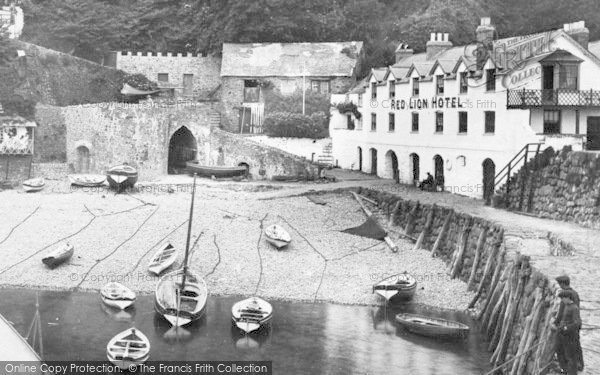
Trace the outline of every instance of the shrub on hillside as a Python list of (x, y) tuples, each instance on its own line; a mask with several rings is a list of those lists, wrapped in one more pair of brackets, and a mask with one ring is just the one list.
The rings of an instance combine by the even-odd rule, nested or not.
[(312, 138), (315, 139), (328, 137), (327, 127), (323, 127), (326, 122), (326, 115), (322, 112), (317, 112), (310, 115), (304, 115), (300, 113), (282, 112), (271, 112), (266, 115), (263, 125), (264, 131), (267, 135), (274, 137)]
[[(302, 90), (297, 90), (291, 94), (287, 95), (282, 94), (279, 90), (272, 89), (264, 91), (265, 99), (265, 111), (270, 112), (285, 112), (302, 113), (303, 101)], [(316, 112), (329, 113), (330, 105), (330, 99), (329, 95), (314, 92), (307, 89), (304, 97), (305, 113), (309, 115)]]

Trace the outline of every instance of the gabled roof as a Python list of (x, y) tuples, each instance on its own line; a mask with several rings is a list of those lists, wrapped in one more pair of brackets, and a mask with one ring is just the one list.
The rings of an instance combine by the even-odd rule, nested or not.
[(370, 80), (371, 76), (375, 78), (377, 82), (380, 82), (384, 80), (387, 76), (388, 68), (372, 68), (367, 80)]
[(387, 73), (384, 78), (386, 81), (391, 73), (392, 74), (396, 80), (400, 80), (406, 77), (407, 74), (410, 69), (411, 68), (403, 67), (398, 67), (390, 66), (387, 71)]
[(321, 76), (330, 77), (334, 76), (347, 77), (353, 76), (364, 42), (351, 41), (350, 42), (314, 43), (252, 43), (242, 44), (224, 43), (221, 70), (221, 76), (260, 77), (279, 77)]
[(433, 61), (426, 61), (424, 62), (414, 62), (411, 66), (407, 72), (406, 76), (410, 76), (415, 69), (420, 76), (425, 76), (429, 75), (429, 73), (435, 62)]
[(439, 66), (442, 68), (443, 72), (447, 74), (452, 73), (456, 62), (455, 60), (439, 59), (434, 62), (434, 63), (430, 70), (429, 74), (431, 75), (435, 73), (436, 68)]
[(590, 52), (599, 58), (600, 58), (600, 40), (592, 42), (589, 42), (588, 49)]

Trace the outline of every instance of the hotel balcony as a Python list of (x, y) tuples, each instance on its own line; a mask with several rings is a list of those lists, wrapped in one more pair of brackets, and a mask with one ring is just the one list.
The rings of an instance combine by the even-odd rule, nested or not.
[(596, 107), (600, 108), (600, 91), (594, 90), (551, 89), (529, 90), (507, 90), (507, 109), (514, 109), (543, 108), (584, 108)]

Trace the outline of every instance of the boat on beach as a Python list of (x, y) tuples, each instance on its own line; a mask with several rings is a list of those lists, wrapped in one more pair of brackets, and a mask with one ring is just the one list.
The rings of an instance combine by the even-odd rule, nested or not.
[(147, 361), (150, 353), (150, 343), (147, 337), (141, 332), (133, 327), (118, 334), (111, 339), (107, 345), (107, 357), (109, 361), (121, 369), (129, 371), (135, 367)]
[(71, 175), (67, 175), (72, 186), (76, 186), (85, 187), (95, 187), (103, 185), (106, 180), (106, 176), (101, 175), (85, 174), (75, 174)]
[(107, 172), (107, 180), (109, 183), (110, 187), (118, 191), (133, 187), (138, 179), (138, 173), (136, 169), (128, 165), (124, 164), (110, 168)]
[(42, 178), (33, 178), (35, 179), (31, 179), (23, 181), (22, 185), (25, 192), (35, 192), (40, 191), (44, 188), (45, 184), (45, 180)]
[(402, 313), (396, 315), (396, 322), (412, 333), (435, 338), (455, 338), (464, 337), (468, 334), (470, 330), (469, 326), (459, 322), (438, 318), (434, 318), (422, 315)]
[(280, 249), (288, 245), (291, 241), (291, 237), (289, 233), (285, 229), (278, 225), (269, 225), (265, 230), (265, 236), (266, 240), (278, 249)]
[(225, 167), (227, 166), (210, 166), (202, 165), (196, 162), (186, 162), (186, 168), (190, 173), (194, 173), (200, 176), (209, 177), (221, 178), (241, 176), (245, 176), (247, 173), (247, 167), (243, 166)]
[(258, 297), (252, 297), (235, 303), (232, 307), (232, 321), (238, 328), (246, 333), (253, 332), (270, 323), (273, 315), (273, 309), (271, 304), (264, 300)]
[(176, 261), (177, 257), (177, 249), (169, 243), (163, 246), (154, 254), (150, 263), (148, 267), (149, 272), (154, 274), (158, 276), (165, 270), (171, 266)]
[(412, 299), (416, 291), (417, 285), (416, 279), (408, 273), (404, 273), (389, 277), (379, 282), (373, 286), (373, 292), (383, 297), (386, 301), (395, 300), (408, 300)]
[(120, 309), (124, 309), (130, 306), (134, 303), (136, 299), (136, 295), (133, 291), (122, 284), (115, 282), (110, 282), (104, 286), (101, 290), (101, 296), (102, 300), (106, 305)]
[(42, 257), (42, 262), (47, 266), (52, 269), (67, 261), (73, 256), (74, 252), (74, 246), (68, 243), (67, 243), (56, 249), (43, 258)]
[(193, 212), (196, 181), (195, 175), (192, 191), (192, 195), (184, 261), (183, 262), (183, 268), (167, 274), (158, 281), (155, 292), (154, 300), (155, 310), (174, 326), (183, 326), (191, 323), (201, 318), (205, 312), (208, 295), (208, 289), (204, 280), (193, 273), (189, 270), (188, 265)]

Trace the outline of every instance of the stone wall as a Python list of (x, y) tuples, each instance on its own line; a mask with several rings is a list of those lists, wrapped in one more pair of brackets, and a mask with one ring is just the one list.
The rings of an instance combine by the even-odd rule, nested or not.
[(197, 97), (206, 98), (217, 89), (220, 83), (220, 67), (221, 61), (220, 57), (214, 56), (205, 56), (194, 54), (150, 53), (115, 52), (116, 56), (116, 68), (132, 74), (144, 74), (150, 81), (158, 81), (158, 73), (168, 73), (168, 83), (177, 87), (176, 91), (179, 95), (183, 95), (183, 74), (193, 74), (193, 96)]
[(541, 217), (572, 222), (593, 228), (600, 229), (600, 158), (598, 154), (589, 152), (572, 152), (569, 148), (565, 148), (557, 154), (550, 148), (529, 162), (512, 178), (508, 195), (506, 193), (506, 184), (501, 190), (502, 197), (501, 202), (507, 208), (531, 213)]
[(543, 274), (535, 268), (535, 259), (520, 253), (522, 243), (505, 234), (503, 227), (480, 218), (457, 212), (452, 209), (405, 200), (393, 194), (358, 187), (357, 192), (377, 202), (379, 215), (416, 242), (415, 249), (428, 250), (448, 263), (448, 274), (467, 283), (469, 289), (476, 293), (468, 308), (476, 308), (473, 312), (480, 324), (481, 329), (488, 339), (488, 349), (491, 353), (491, 365), (502, 366), (503, 372), (516, 375), (537, 374), (549, 365), (553, 352), (553, 333), (550, 329), (550, 322), (558, 307), (558, 300), (555, 296), (556, 286)]
[(0, 183), (18, 183), (30, 178), (32, 175), (31, 165), (32, 161), (32, 155), (0, 155)]
[(63, 108), (39, 104), (36, 107), (35, 121), (38, 127), (35, 129), (34, 146), (34, 161), (39, 162), (66, 162), (66, 128), (62, 112)]

